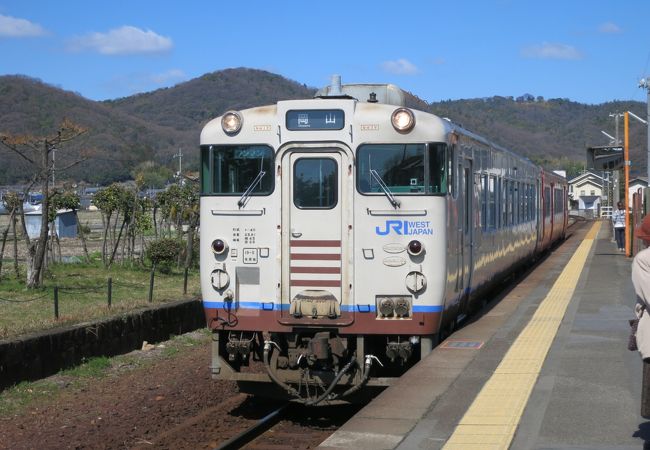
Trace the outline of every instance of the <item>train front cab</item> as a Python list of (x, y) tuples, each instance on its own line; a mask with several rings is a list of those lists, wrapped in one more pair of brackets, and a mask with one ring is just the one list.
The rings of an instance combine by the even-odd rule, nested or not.
[[(243, 111), (248, 124), (278, 122), (279, 135), (274, 132), (276, 126), (259, 126), (255, 145), (244, 132), (229, 140), (210, 129), (202, 134), (202, 185), (210, 195), (202, 196), (202, 285), (207, 322), (214, 332), (212, 371), (217, 377), (235, 379), (254, 392), (253, 384), (273, 379), (286, 390), (305, 381), (305, 373), (320, 374), (322, 382), (330, 383), (334, 373), (344, 374), (337, 382), (344, 386), (363, 383), (384, 385), (390, 381), (381, 376), (365, 381), (370, 364), (376, 364), (374, 373), (399, 374), (430, 350), (440, 321), (445, 282), (447, 167), (444, 122), (428, 114), (417, 118), (428, 132), (378, 136), (377, 130), (392, 129), (390, 116), (395, 106), (340, 100), (335, 105), (349, 120), (355, 143), (348, 129), (312, 132), (287, 129), (284, 120), (293, 111), (306, 109), (305, 102), (283, 101), (276, 106)], [(270, 369), (267, 374), (249, 371), (250, 358), (261, 360)], [(379, 124), (363, 128), (354, 121), (355, 114), (375, 120)], [(328, 101), (313, 100), (309, 110), (332, 108)], [(359, 369), (346, 373), (351, 355), (355, 357)], [(227, 145), (210, 145), (206, 142), (227, 140)], [(231, 243), (226, 251), (218, 241)]]

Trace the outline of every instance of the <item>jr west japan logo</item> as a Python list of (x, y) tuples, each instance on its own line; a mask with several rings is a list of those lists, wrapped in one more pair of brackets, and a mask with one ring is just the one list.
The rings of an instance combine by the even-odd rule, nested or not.
[(376, 234), (382, 236), (390, 234), (392, 232), (398, 235), (433, 235), (433, 230), (430, 221), (387, 220), (386, 220), (383, 229), (379, 226), (375, 227)]

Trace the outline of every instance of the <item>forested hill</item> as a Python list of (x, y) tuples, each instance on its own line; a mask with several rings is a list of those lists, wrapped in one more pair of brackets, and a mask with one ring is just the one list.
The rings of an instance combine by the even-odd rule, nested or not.
[[(97, 183), (103, 183), (130, 178), (134, 167), (140, 162), (151, 161), (172, 167), (174, 163), (171, 156), (182, 147), (184, 167), (196, 167), (200, 130), (205, 123), (228, 109), (240, 109), (272, 103), (285, 99), (312, 98), (315, 89), (266, 71), (241, 68), (210, 73), (173, 87), (105, 102), (94, 102), (81, 96), (24, 76), (0, 76), (0, 134), (22, 134), (45, 136), (55, 134), (62, 119), (66, 117), (88, 129), (87, 133), (57, 153), (57, 163), (65, 164), (65, 155), (75, 158), (82, 150), (89, 155), (89, 160), (68, 173), (71, 178)], [(614, 135), (614, 122), (608, 114), (629, 110), (643, 117), (646, 105), (636, 102), (614, 102), (598, 105), (584, 105), (564, 99), (545, 100), (528, 95), (517, 98), (494, 97), (482, 99), (446, 101), (429, 104), (409, 93), (406, 100), (410, 107), (429, 110), (453, 121), (501, 145), (526, 155), (553, 168), (571, 161), (583, 161), (586, 145), (604, 145), (609, 142), (600, 129)], [(19, 182), (27, 179), (28, 171), (19, 158), (0, 148), (0, 184)], [(634, 122), (631, 126), (631, 142), (633, 170), (645, 174), (645, 127)]]
[(278, 75), (259, 70), (240, 68), (210, 73), (173, 87), (106, 102), (104, 103), (116, 110), (131, 114), (153, 123), (181, 131), (194, 130), (198, 144), (198, 134), (205, 123), (230, 109), (238, 110), (275, 103), (279, 100), (312, 98), (316, 89), (286, 79)]
[[(550, 168), (558, 164), (566, 165), (565, 159), (577, 161), (574, 168), (584, 162), (586, 146), (609, 145), (609, 139), (601, 133), (601, 129), (614, 137), (615, 133), (615, 119), (608, 116), (612, 113), (630, 111), (641, 117), (645, 117), (646, 104), (630, 101), (614, 101), (597, 105), (587, 105), (574, 102), (567, 99), (545, 99), (528, 95), (523, 95), (517, 98), (493, 97), (481, 99), (461, 100), (454, 100), (432, 103), (430, 107), (432, 112), (443, 117), (447, 117), (468, 129), (518, 153), (523, 154), (540, 163), (544, 163)], [(630, 148), (633, 173), (645, 174), (647, 139), (647, 126), (631, 119), (630, 128)], [(619, 138), (623, 142), (623, 117), (619, 121)]]

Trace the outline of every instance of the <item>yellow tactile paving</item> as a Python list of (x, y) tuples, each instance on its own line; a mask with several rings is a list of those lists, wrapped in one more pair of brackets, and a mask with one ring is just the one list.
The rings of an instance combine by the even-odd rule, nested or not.
[(495, 449), (505, 450), (509, 447), (549, 349), (560, 325), (592, 246), (600, 227), (600, 222), (595, 222), (578, 248), (529, 322), (514, 342), (493, 374), (483, 387), (459, 423), (452, 435), (444, 446), (444, 450)]

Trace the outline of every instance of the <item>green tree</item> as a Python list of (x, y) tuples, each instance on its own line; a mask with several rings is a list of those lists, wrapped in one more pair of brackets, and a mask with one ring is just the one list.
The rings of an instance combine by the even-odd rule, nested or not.
[(142, 187), (158, 189), (164, 188), (167, 182), (172, 178), (173, 174), (172, 170), (165, 166), (159, 165), (152, 161), (146, 161), (139, 164), (132, 172), (134, 179), (141, 177), (142, 181)]
[(114, 183), (108, 187), (97, 192), (94, 197), (93, 202), (102, 213), (104, 227), (102, 249), (102, 260), (105, 266), (109, 267), (108, 244), (108, 237), (112, 218), (114, 213), (116, 213), (116, 223), (119, 216), (119, 211), (123, 204), (123, 199), (125, 196), (125, 189), (119, 185)]

